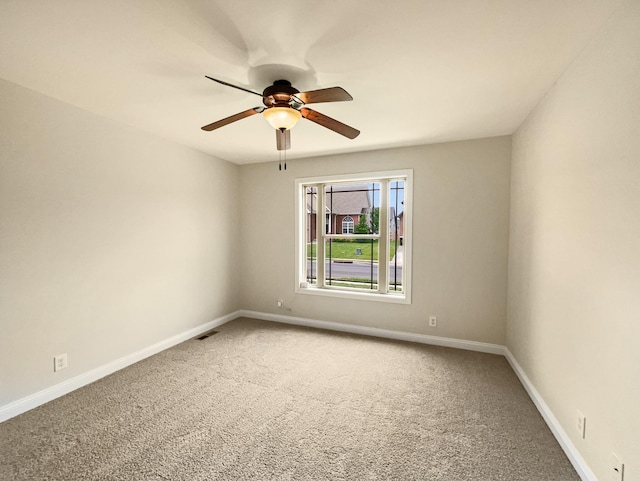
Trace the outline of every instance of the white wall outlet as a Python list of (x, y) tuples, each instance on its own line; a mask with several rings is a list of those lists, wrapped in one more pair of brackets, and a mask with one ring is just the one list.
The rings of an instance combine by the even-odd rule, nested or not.
[(66, 353), (54, 356), (54, 372), (60, 371), (68, 366), (67, 353)]
[(281, 300), (281, 299), (277, 301), (277, 306), (278, 308), (282, 308), (284, 305), (284, 300)]
[(437, 325), (437, 317), (435, 316), (429, 316), (429, 327), (436, 327)]
[(576, 412), (576, 429), (582, 439), (586, 438), (586, 418), (578, 409)]
[(611, 452), (611, 472), (610, 481), (623, 481), (624, 475), (624, 464), (620, 460), (615, 453)]

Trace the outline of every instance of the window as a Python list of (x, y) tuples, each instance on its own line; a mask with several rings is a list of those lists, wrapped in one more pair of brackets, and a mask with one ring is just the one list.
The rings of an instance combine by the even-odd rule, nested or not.
[(342, 223), (342, 233), (345, 234), (353, 234), (354, 232), (354, 221), (352, 217), (351, 216), (347, 216), (343, 218)]
[[(296, 293), (369, 299), (393, 302), (410, 303), (411, 239), (410, 235), (412, 170), (300, 179), (296, 180), (297, 211), (296, 276)], [(316, 219), (320, 212), (324, 219)]]

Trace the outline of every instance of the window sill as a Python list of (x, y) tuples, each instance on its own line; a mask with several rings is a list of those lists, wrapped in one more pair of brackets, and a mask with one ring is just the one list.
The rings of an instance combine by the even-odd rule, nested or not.
[(411, 304), (410, 296), (405, 294), (383, 294), (368, 292), (349, 291), (342, 289), (320, 288), (322, 287), (309, 286), (311, 287), (298, 287), (295, 292), (299, 294), (351, 299), (392, 303), (399, 304)]

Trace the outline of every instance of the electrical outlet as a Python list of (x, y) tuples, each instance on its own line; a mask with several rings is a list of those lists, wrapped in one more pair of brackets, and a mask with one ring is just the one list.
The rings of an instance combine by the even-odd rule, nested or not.
[(586, 418), (578, 409), (576, 412), (576, 429), (582, 439), (586, 438)]
[(624, 464), (620, 460), (615, 453), (611, 452), (611, 472), (610, 481), (623, 481), (624, 475)]
[(277, 306), (278, 308), (282, 308), (284, 305), (284, 301), (280, 299), (280, 300), (277, 301)]
[(429, 319), (429, 327), (436, 327), (437, 325), (437, 317), (435, 316), (430, 316)]
[(60, 371), (68, 366), (67, 353), (66, 353), (55, 356), (54, 357), (54, 372)]

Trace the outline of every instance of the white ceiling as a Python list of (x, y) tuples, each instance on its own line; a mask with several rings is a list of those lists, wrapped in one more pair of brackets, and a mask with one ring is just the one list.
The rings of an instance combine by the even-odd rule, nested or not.
[(262, 103), (258, 97), (206, 80), (207, 74), (260, 92), (276, 78), (287, 78), (301, 91), (340, 85), (352, 95), (355, 101), (312, 105), (315, 109), (362, 131), (359, 137), (352, 141), (304, 119), (292, 130), (291, 158), (511, 134), (617, 8), (622, 0), (292, 0), (102, 0), (0, 0), (0, 77), (65, 102), (239, 164), (278, 160), (274, 131), (257, 115), (208, 133), (199, 127)]

